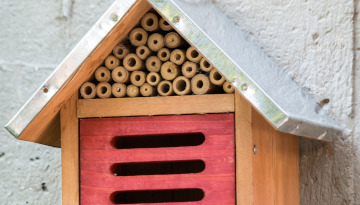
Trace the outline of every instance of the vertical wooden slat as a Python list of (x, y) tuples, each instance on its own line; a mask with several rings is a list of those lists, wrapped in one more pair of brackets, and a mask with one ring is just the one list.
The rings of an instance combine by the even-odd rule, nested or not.
[[(236, 147), (236, 175), (237, 205), (246, 205), (251, 204), (260, 205), (264, 204), (275, 205), (283, 205), (290, 204), (295, 205), (300, 204), (299, 193), (299, 156), (298, 137), (293, 135), (282, 133), (275, 130), (240, 94), (236, 93), (235, 98)], [(257, 154), (254, 153), (254, 144), (257, 148)]]
[(62, 205), (79, 205), (79, 121), (76, 114), (78, 94), (76, 92), (64, 105), (60, 110), (61, 142), (62, 173)]
[(264, 204), (285, 205), (290, 204), (295, 205), (300, 204), (299, 193), (299, 156), (298, 137), (293, 135), (279, 132), (274, 129), (255, 109), (252, 109), (252, 122), (253, 144), (257, 146), (257, 154), (253, 155), (253, 177), (254, 199), (254, 204)]
[(253, 155), (252, 148), (252, 137), (251, 116), (252, 108), (250, 104), (237, 92), (235, 94), (235, 119), (236, 153), (236, 181), (237, 205), (248, 205), (253, 204), (252, 166), (252, 159)]

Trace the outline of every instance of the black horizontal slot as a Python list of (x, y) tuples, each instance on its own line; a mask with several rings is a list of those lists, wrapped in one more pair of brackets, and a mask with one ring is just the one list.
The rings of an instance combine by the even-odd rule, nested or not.
[(111, 169), (114, 175), (119, 176), (125, 176), (148, 175), (159, 175), (178, 174), (182, 174), (197, 173), (202, 172), (205, 168), (205, 163), (201, 160), (192, 160), (188, 161), (176, 161), (156, 162), (152, 162), (130, 163), (124, 163), (114, 164)]
[(179, 134), (175, 134), (157, 135), (135, 136), (123, 136), (114, 138), (113, 143), (114, 147), (118, 149), (122, 149), (143, 148), (148, 148), (171, 147), (194, 146), (200, 145), (205, 141), (205, 136), (201, 133), (183, 133)]
[(200, 189), (197, 188), (193, 189), (183, 189), (161, 190), (152, 190), (130, 191), (126, 191), (116, 192), (112, 194), (112, 199), (113, 203), (118, 204), (132, 204), (149, 203), (153, 203), (176, 202), (184, 202), (199, 201), (204, 198), (204, 192)]

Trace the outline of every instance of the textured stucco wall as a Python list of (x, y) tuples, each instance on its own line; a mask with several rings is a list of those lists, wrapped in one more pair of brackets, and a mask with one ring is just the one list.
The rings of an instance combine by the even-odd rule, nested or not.
[[(256, 43), (317, 100), (329, 97), (330, 101), (324, 108), (346, 128), (346, 134), (332, 143), (324, 143), (301, 139), (300, 175), (301, 204), (360, 204), (360, 95), (360, 46), (359, 17), (356, 13), (360, 8), (359, 0), (316, 0), (289, 1), (272, 0), (268, 1), (252, 0), (213, 0), (212, 2), (222, 10), (248, 34)], [(112, 0), (98, 0), (89, 2), (85, 0), (60, 0), (56, 1), (34, 0), (25, 1), (15, 0), (2, 0), (0, 10), (1, 17), (0, 24), (0, 103), (0, 125), (4, 125), (26, 101), (112, 2)], [(60, 149), (14, 140), (4, 129), (0, 129), (0, 204), (61, 204), (61, 176)]]

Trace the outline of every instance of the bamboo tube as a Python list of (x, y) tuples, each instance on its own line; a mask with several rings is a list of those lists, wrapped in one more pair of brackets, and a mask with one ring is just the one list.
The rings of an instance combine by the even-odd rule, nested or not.
[(189, 47), (186, 52), (186, 55), (187, 59), (188, 59), (193, 62), (198, 63), (199, 63), (202, 58), (201, 54), (193, 47)]
[(120, 64), (120, 60), (114, 56), (113, 55), (109, 55), (109, 56), (105, 58), (105, 65), (109, 70), (113, 70), (114, 68), (119, 66)]
[(146, 80), (146, 81), (149, 85), (153, 86), (157, 86), (161, 80), (161, 79), (160, 75), (156, 72), (151, 72), (147, 75)]
[(183, 76), (184, 76), (190, 79), (191, 78), (196, 74), (199, 68), (198, 64), (195, 63), (190, 61), (186, 61), (182, 66), (182, 72)]
[(228, 81), (226, 81), (223, 85), (223, 90), (227, 93), (233, 93), (235, 90), (231, 83)]
[(216, 69), (212, 69), (210, 72), (209, 76), (210, 80), (210, 82), (214, 84), (214, 85), (221, 86), (224, 84), (225, 80), (225, 79)]
[(140, 95), (140, 92), (138, 87), (134, 85), (131, 85), (127, 86), (126, 92), (127, 96), (132, 97), (136, 97)]
[(182, 44), (183, 46), (184, 41), (180, 35), (175, 32), (170, 32), (166, 34), (164, 38), (165, 44), (168, 48), (176, 48), (181, 46)]
[(130, 75), (128, 70), (121, 66), (117, 67), (113, 70), (111, 74), (113, 81), (117, 82), (118, 83), (127, 83), (129, 80)]
[(151, 53), (150, 49), (146, 46), (140, 46), (136, 48), (136, 55), (142, 60), (146, 60), (149, 56)]
[(186, 59), (185, 52), (184, 50), (176, 49), (172, 51), (170, 57), (170, 61), (178, 65), (182, 65), (185, 61)]
[(159, 21), (159, 27), (164, 31), (169, 31), (173, 29), (171, 25), (163, 18), (160, 18)]
[(122, 59), (130, 52), (129, 49), (130, 48), (128, 48), (123, 44), (118, 44), (118, 45), (114, 47), (113, 52), (114, 56), (120, 59)]
[(212, 84), (207, 76), (203, 74), (196, 74), (191, 80), (191, 89), (193, 93), (198, 95), (199, 94), (206, 94), (211, 92), (214, 90), (215, 86)]
[(159, 26), (158, 16), (153, 13), (148, 13), (144, 15), (141, 20), (141, 26), (146, 30), (151, 32), (152, 31), (158, 30)]
[(204, 58), (203, 57), (200, 61), (200, 66), (201, 70), (205, 71), (206, 72), (210, 72), (213, 68), (213, 66)]
[(80, 91), (81, 96), (85, 99), (91, 99), (96, 97), (96, 87), (94, 83), (88, 82), (86, 82), (81, 86)]
[(191, 86), (190, 81), (189, 79), (183, 76), (178, 76), (178, 77), (174, 79), (173, 84), (173, 88), (174, 92), (178, 95), (185, 95), (190, 94), (191, 90)]
[(157, 57), (162, 61), (168, 61), (170, 58), (170, 50), (167, 48), (161, 48), (157, 53)]
[(164, 47), (164, 38), (161, 34), (157, 33), (153, 33), (155, 34), (151, 34), (148, 39), (147, 44), (150, 50), (151, 48), (151, 50), (156, 52), (158, 51), (162, 48)]
[(111, 89), (111, 85), (108, 83), (103, 82), (99, 83), (96, 87), (96, 93), (99, 98), (109, 98), (111, 95), (112, 94)]
[(105, 67), (101, 66), (102, 67), (97, 68), (95, 72), (95, 79), (99, 82), (109, 82), (111, 79), (111, 74), (109, 70)]
[(134, 85), (139, 87), (145, 83), (146, 79), (146, 73), (142, 71), (133, 71), (130, 76), (130, 82)]
[(123, 66), (129, 71), (143, 70), (144, 66), (144, 64), (142, 60), (135, 54), (134, 53), (130, 53), (124, 58), (123, 62)]
[(160, 95), (165, 96), (169, 96), (173, 94), (173, 90), (172, 83), (169, 81), (168, 81), (164, 80), (166, 81), (161, 81), (158, 85), (157, 90)]
[(114, 83), (111, 88), (111, 91), (113, 96), (118, 98), (125, 97), (126, 93), (126, 85), (121, 83)]
[(156, 95), (156, 89), (147, 83), (145, 83), (140, 87), (140, 91), (141, 95), (145, 97), (154, 96)]
[(180, 71), (179, 66), (169, 61), (166, 61), (161, 67), (161, 68), (160, 72), (163, 79), (167, 80), (171, 80), (175, 79), (179, 74), (180, 76)]
[(162, 62), (155, 56), (150, 56), (146, 61), (146, 67), (149, 72), (159, 72), (161, 68), (162, 64)]
[(132, 30), (129, 35), (130, 43), (135, 46), (139, 46), (147, 44), (146, 43), (148, 38), (148, 34), (144, 29), (140, 28), (136, 28)]

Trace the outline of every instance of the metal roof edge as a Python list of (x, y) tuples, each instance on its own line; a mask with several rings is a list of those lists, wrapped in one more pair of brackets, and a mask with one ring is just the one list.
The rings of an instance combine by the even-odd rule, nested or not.
[(32, 121), (37, 115), (56, 94), (77, 69), (100, 43), (113, 28), (116, 24), (136, 2), (136, 0), (128, 0), (124, 1), (120, 0), (116, 0), (80, 41), (71, 51), (34, 94), (17, 113), (6, 125), (5, 127), (14, 137), (18, 137)]

